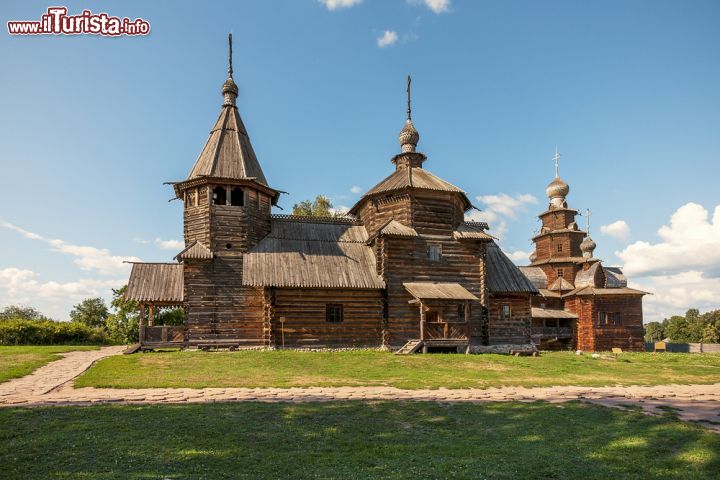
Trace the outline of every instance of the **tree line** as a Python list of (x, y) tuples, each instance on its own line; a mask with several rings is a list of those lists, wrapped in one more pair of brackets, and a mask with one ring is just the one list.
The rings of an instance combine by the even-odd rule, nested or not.
[(645, 325), (645, 340), (648, 342), (654, 342), (666, 339), (674, 343), (720, 343), (720, 309), (711, 311), (701, 314), (698, 309), (689, 309), (684, 316), (678, 315), (665, 319), (661, 322), (650, 322)]
[[(99, 297), (85, 299), (71, 309), (69, 322), (60, 322), (49, 318), (33, 307), (12, 305), (0, 310), (0, 345), (31, 344), (65, 344), (70, 343), (93, 344), (128, 344), (137, 342), (139, 338), (139, 303), (127, 300), (123, 297), (128, 286), (113, 290), (112, 299), (109, 306)], [(181, 325), (183, 321), (183, 311), (179, 308), (163, 308), (154, 315), (155, 325)]]

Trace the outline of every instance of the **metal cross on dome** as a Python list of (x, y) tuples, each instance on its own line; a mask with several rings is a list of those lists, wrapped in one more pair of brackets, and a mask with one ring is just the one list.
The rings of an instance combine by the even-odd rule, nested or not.
[(586, 209), (586, 214), (587, 232), (588, 236), (590, 233), (590, 218), (592, 214), (590, 210), (591, 209)]
[(559, 175), (559, 160), (561, 156), (558, 151), (558, 149), (556, 145), (555, 152), (553, 158), (553, 159), (555, 163), (555, 176), (558, 177)]

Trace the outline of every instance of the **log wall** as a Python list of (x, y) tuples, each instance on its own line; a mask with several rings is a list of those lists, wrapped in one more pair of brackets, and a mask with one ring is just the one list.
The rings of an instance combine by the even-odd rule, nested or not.
[[(270, 318), (272, 333), (272, 344), (277, 347), (281, 347), (283, 343), (287, 347), (322, 348), (355, 347), (378, 347), (382, 345), (383, 301), (383, 292), (379, 290), (335, 289), (310, 289), (276, 288), (272, 294), (270, 313)], [(326, 304), (338, 304), (343, 306), (343, 322), (335, 323), (326, 321)]]
[[(596, 296), (581, 296), (567, 299), (565, 303), (569, 310), (577, 314), (579, 318), (576, 329), (576, 348), (585, 351), (608, 351), (615, 347), (621, 348), (625, 351), (644, 351), (644, 331), (642, 321), (642, 297), (638, 295), (598, 295)], [(622, 326), (599, 326), (599, 312), (623, 312)]]
[[(502, 344), (527, 344), (530, 340), (530, 332), (532, 319), (531, 308), (532, 295), (528, 294), (523, 295), (519, 294), (498, 294), (490, 294), (488, 327), (489, 341), (491, 345)], [(502, 318), (502, 305), (510, 305), (511, 313), (510, 318), (506, 319)]]

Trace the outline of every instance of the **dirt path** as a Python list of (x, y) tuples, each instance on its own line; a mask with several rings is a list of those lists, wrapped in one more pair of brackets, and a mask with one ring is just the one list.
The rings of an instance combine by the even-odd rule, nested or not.
[(0, 384), (0, 406), (81, 405), (100, 403), (185, 403), (243, 401), (288, 402), (365, 400), (392, 400), (458, 402), (535, 401), (561, 402), (579, 400), (615, 407), (633, 408), (639, 406), (648, 414), (657, 414), (672, 411), (684, 420), (698, 422), (720, 434), (720, 383), (708, 385), (676, 385), (587, 387), (565, 386), (535, 388), (507, 387), (480, 389), (467, 389), (405, 390), (392, 387), (318, 387), (296, 388), (209, 388), (201, 389), (177, 388), (121, 389), (73, 388), (73, 380), (99, 359), (120, 353), (124, 347), (106, 347), (98, 351), (71, 352), (63, 354), (64, 358), (44, 366), (27, 376)]

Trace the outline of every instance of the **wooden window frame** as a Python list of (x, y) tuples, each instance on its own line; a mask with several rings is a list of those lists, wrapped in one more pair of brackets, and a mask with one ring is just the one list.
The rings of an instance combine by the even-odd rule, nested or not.
[[(501, 303), (500, 306), (499, 316), (501, 320), (511, 320), (512, 318), (512, 308), (511, 304), (507, 303)], [(506, 306), (507, 308), (507, 315), (506, 317), (505, 310)]]
[(563, 253), (563, 244), (561, 243), (557, 243), (556, 246), (556, 252), (559, 253)]
[[(428, 246), (427, 253), (427, 257), (428, 261), (433, 262), (437, 262), (441, 261), (442, 257), (442, 244), (429, 244)], [(433, 258), (433, 256), (431, 252), (436, 249), (437, 253), (437, 258)]]
[(564, 278), (564, 269), (562, 268), (558, 268), (556, 274), (557, 272), (557, 278)]
[(344, 310), (342, 304), (326, 304), (325, 309), (325, 321), (328, 323), (344, 323)]

